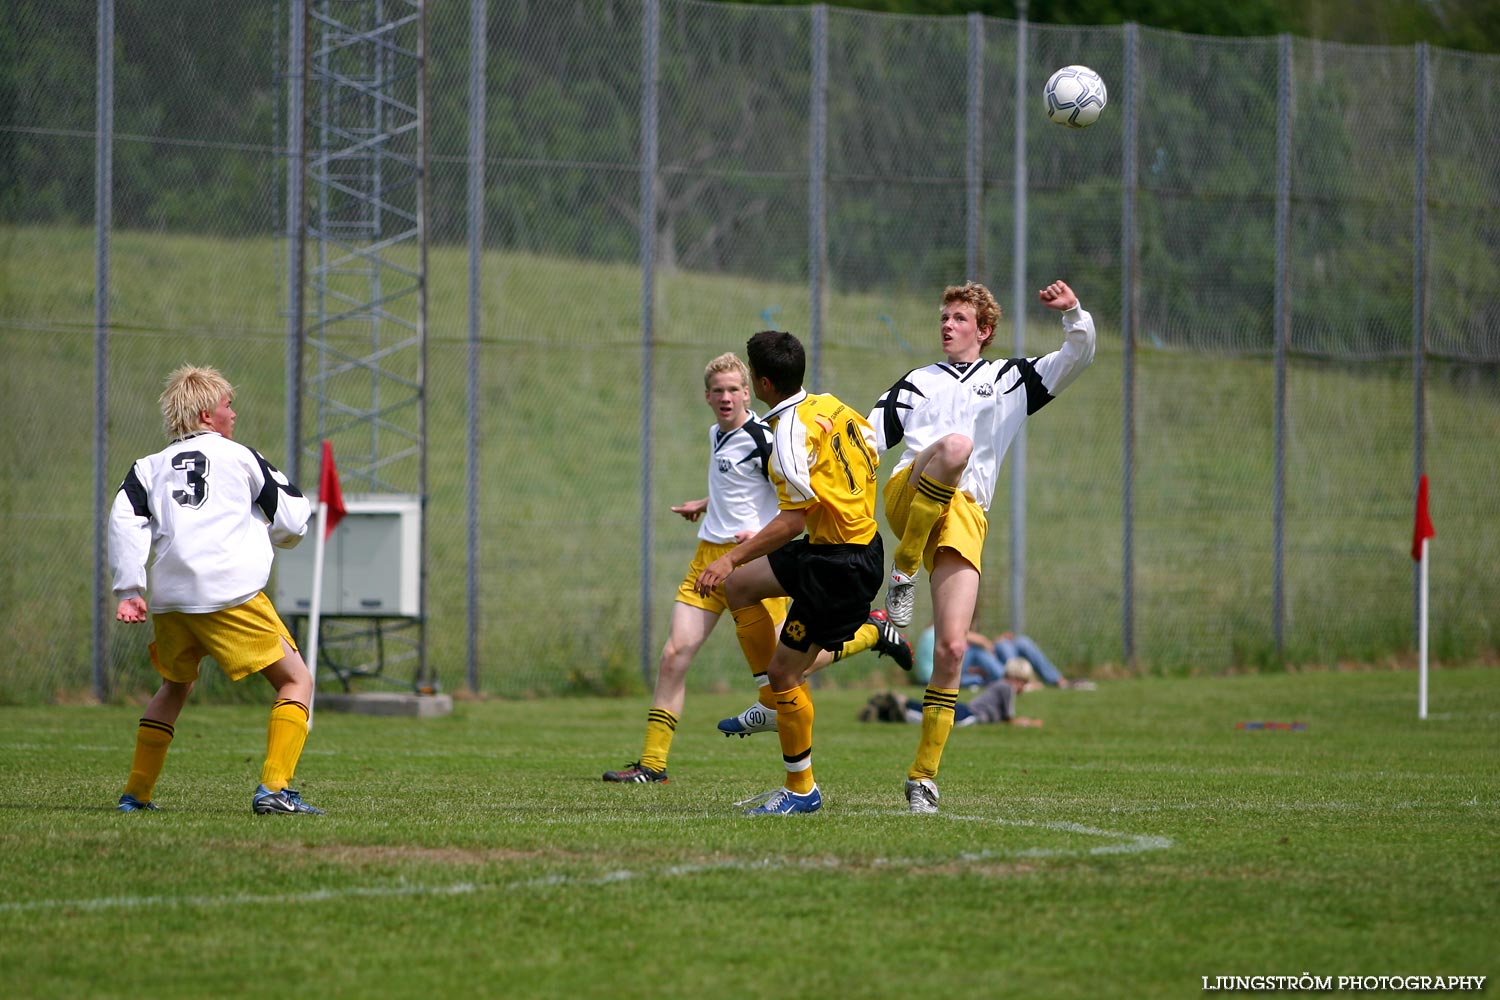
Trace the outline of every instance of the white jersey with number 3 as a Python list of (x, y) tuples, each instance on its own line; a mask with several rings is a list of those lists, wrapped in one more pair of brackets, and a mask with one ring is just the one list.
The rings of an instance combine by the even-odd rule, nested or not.
[(134, 462), (114, 499), (109, 520), (109, 554), (116, 600), (148, 595), (147, 561), (150, 556), (148, 607), (152, 613), (170, 611), (204, 613), (238, 606), (262, 591), (268, 581), (275, 547), (292, 548), (306, 533), (311, 503), (255, 450), (206, 430), (174, 441), (165, 450)]
[(972, 453), (958, 485), (984, 510), (989, 509), (1003, 456), (1027, 417), (1049, 402), (1092, 362), (1095, 351), (1095, 330), (1091, 315), (1078, 307), (1061, 314), (1066, 339), (1058, 349), (1040, 358), (981, 359), (967, 364), (940, 362), (910, 371), (882, 395), (868, 418), (875, 430), (877, 450), (881, 454), (901, 443), (906, 447), (894, 471), (909, 466), (921, 452), (948, 434), (961, 433), (973, 439)]

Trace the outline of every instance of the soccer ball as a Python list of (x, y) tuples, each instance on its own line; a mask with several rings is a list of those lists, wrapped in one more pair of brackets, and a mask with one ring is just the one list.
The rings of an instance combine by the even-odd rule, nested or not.
[(1070, 65), (1057, 70), (1047, 81), (1044, 92), (1046, 114), (1051, 121), (1073, 128), (1085, 127), (1096, 122), (1107, 102), (1107, 89), (1101, 77), (1090, 68), (1080, 65)]

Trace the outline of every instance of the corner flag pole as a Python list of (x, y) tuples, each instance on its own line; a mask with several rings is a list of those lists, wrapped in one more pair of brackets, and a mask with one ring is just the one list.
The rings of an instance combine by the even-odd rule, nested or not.
[(1419, 479), (1412, 552), (1412, 556), (1418, 563), (1419, 701), (1419, 720), (1426, 720), (1428, 712), (1428, 625), (1429, 585), (1428, 540), (1436, 535), (1430, 518), (1428, 477), (1423, 473)]
[(1422, 557), (1419, 563), (1419, 719), (1426, 720), (1428, 712), (1428, 646), (1429, 632), (1428, 621), (1429, 599), (1429, 587), (1428, 540), (1424, 538), (1421, 542)]
[(316, 692), (321, 600), (327, 538), (346, 513), (331, 444), (325, 439), (322, 443), (320, 478), (316, 516), (317, 529), (314, 552), (314, 564), (309, 619), (308, 647), (306, 660), (312, 679), (313, 689), (309, 697), (308, 712), (308, 730), (312, 729), (313, 705)]
[(317, 504), (315, 517), (316, 531), (309, 624), (308, 643), (306, 662), (312, 678), (312, 690), (309, 695), (307, 730), (311, 731), (317, 682), (317, 657), (319, 645), (319, 633), (322, 585), (324, 572), (326, 541), (327, 503), (320, 498)]

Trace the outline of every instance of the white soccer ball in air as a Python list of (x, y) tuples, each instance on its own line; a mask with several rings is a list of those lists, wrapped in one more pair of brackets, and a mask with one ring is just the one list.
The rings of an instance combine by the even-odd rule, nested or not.
[(1107, 102), (1107, 89), (1100, 75), (1088, 67), (1080, 65), (1070, 65), (1057, 70), (1047, 81), (1044, 92), (1046, 114), (1051, 121), (1073, 128), (1087, 127), (1097, 121)]

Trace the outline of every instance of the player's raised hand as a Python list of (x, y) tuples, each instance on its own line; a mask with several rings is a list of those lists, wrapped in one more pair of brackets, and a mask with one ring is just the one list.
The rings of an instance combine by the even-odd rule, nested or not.
[(148, 609), (146, 602), (143, 598), (137, 596), (124, 599), (120, 602), (117, 608), (117, 621), (132, 623), (146, 622)]
[(1078, 306), (1078, 298), (1071, 288), (1064, 281), (1058, 280), (1053, 282), (1038, 292), (1039, 300), (1048, 308), (1064, 311)]

